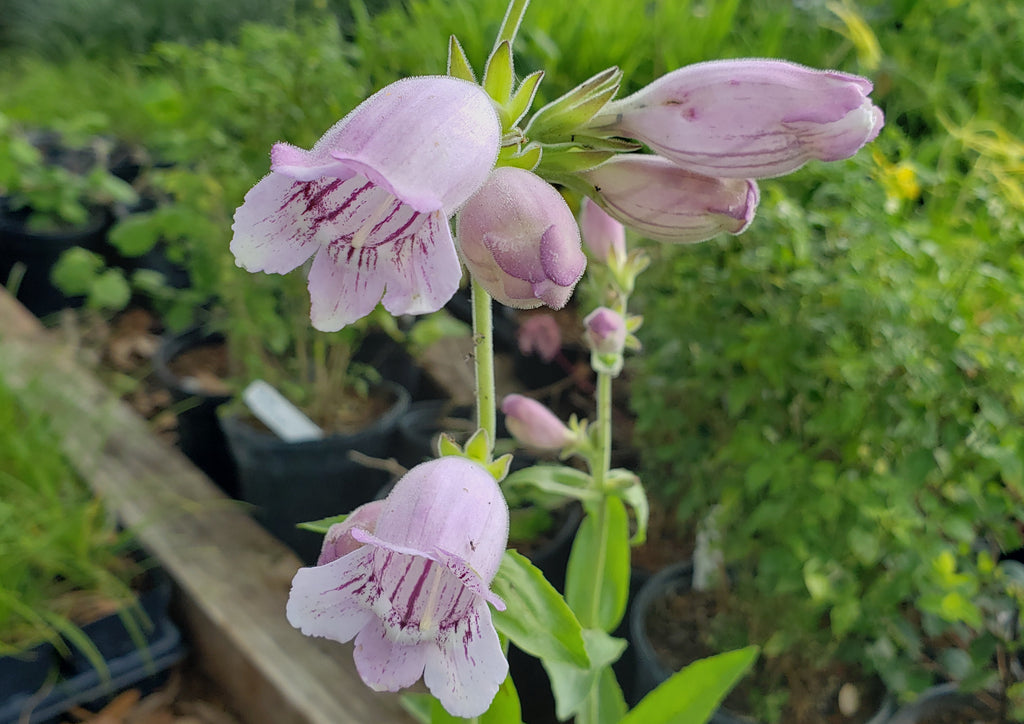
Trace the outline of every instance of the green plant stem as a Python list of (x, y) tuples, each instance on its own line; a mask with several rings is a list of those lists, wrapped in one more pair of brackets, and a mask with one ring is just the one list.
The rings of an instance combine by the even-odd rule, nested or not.
[(487, 433), (492, 446), (496, 436), (496, 403), (493, 344), (493, 326), (491, 296), (474, 278), (471, 282), (475, 377), (476, 381), (477, 425)]
[(508, 41), (512, 46), (528, 5), (530, 0), (511, 0), (510, 2), (495, 42), (494, 48), (497, 48), (502, 42)]

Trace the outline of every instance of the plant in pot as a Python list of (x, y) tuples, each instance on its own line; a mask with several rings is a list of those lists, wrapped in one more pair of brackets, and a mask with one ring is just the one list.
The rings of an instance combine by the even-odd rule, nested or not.
[(65, 250), (78, 248), (100, 253), (105, 232), (112, 218), (113, 205), (131, 203), (137, 198), (130, 184), (110, 173), (102, 156), (90, 153), (79, 157), (89, 160), (82, 168), (69, 168), (49, 159), (30, 139), (30, 135), (5, 116), (0, 113), (0, 281), (18, 292), (17, 297), (38, 316), (46, 315), (63, 307), (67, 302), (51, 284), (50, 272), (59, 257)]
[[(992, 688), (1001, 699), (1009, 644), (991, 631), (993, 619), (1012, 617), (1012, 571), (995, 560), (1019, 545), (1021, 405), (1016, 371), (1023, 361), (1020, 346), (1010, 341), (1019, 280), (998, 268), (1008, 251), (996, 216), (974, 219), (971, 229), (985, 240), (965, 248), (960, 233), (948, 227), (948, 200), (917, 208), (907, 220), (872, 179), (880, 173), (877, 159), (858, 158), (850, 163), (860, 174), (808, 168), (808, 186), (797, 199), (773, 190), (775, 202), (765, 210), (765, 232), (789, 240), (775, 247), (727, 243), (663, 256), (646, 281), (659, 293), (642, 296), (651, 353), (642, 358), (633, 384), (637, 431), (653, 493), (675, 508), (680, 524), (699, 530), (710, 543), (697, 559), (703, 591), (688, 610), (706, 612), (702, 638), (713, 649), (750, 641), (763, 645), (764, 657), (745, 702), (730, 701), (765, 720), (821, 722), (828, 711), (856, 708), (871, 717), (873, 686), (902, 702), (951, 676), (969, 690)], [(832, 682), (823, 707), (804, 700), (810, 681)], [(857, 213), (843, 213), (828, 201), (842, 196), (857, 199)], [(882, 151), (901, 154), (901, 139), (882, 137)], [(959, 173), (951, 170), (942, 183), (961, 189)]]
[[(165, 620), (168, 594), (152, 600), (141, 584), (146, 572), (136, 555), (131, 534), (118, 528), (100, 500), (94, 498), (63, 457), (53, 454), (52, 434), (43, 415), (28, 407), (29, 396), (16, 395), (0, 381), (0, 511), (0, 637), (0, 721), (15, 721), (24, 708), (31, 709), (42, 719), (48, 719), (69, 706), (149, 676), (161, 668), (152, 665), (158, 653), (182, 655), (176, 632)], [(170, 631), (176, 651), (158, 651), (151, 646)]]

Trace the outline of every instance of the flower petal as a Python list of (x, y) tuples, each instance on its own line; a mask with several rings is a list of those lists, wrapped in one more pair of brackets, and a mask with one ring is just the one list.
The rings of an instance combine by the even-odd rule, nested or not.
[(396, 691), (413, 685), (422, 675), (429, 650), (433, 647), (433, 642), (413, 643), (396, 643), (388, 638), (384, 625), (377, 620), (364, 627), (355, 639), (354, 658), (357, 670), (364, 683), (375, 691)]
[(381, 268), (386, 279), (387, 288), (382, 301), (386, 309), (394, 315), (431, 313), (440, 310), (458, 289), (462, 273), (448, 221), (438, 212), (428, 215), (426, 221), (415, 234), (403, 238), (393, 244), (390, 253), (390, 264)]
[(438, 647), (430, 649), (425, 662), (424, 681), (432, 693), (451, 715), (468, 718), (480, 715), (488, 709), (508, 671), (508, 665), (505, 659), (486, 604), (481, 601), (449, 632), (438, 640)]
[(381, 299), (385, 285), (384, 279), (376, 272), (378, 254), (375, 247), (364, 247), (350, 256), (339, 255), (336, 247), (324, 247), (315, 257), (308, 277), (308, 287), (311, 299), (311, 320), (314, 327), (320, 331), (333, 332), (369, 314)]
[(342, 522), (331, 526), (325, 536), (317, 562), (318, 566), (331, 562), (361, 547), (363, 544), (355, 540), (352, 535), (352, 530), (357, 527), (372, 531), (384, 505), (383, 500), (375, 500), (358, 507)]
[(264, 271), (270, 273), (286, 273), (296, 268), (310, 257), (319, 246), (309, 229), (309, 220), (305, 214), (308, 203), (308, 186), (276, 173), (261, 179), (246, 195), (243, 204), (235, 211), (233, 227), (234, 234), (230, 246), (238, 265), (249, 271)]
[(309, 636), (323, 637), (344, 643), (356, 636), (375, 617), (368, 606), (367, 589), (371, 561), (374, 552), (372, 547), (364, 547), (326, 565), (299, 569), (294, 576), (285, 613), (290, 624)]

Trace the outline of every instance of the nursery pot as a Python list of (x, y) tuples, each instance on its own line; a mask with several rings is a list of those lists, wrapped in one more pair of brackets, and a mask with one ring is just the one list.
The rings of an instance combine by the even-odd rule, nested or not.
[[(674, 673), (660, 657), (648, 633), (648, 623), (658, 602), (668, 597), (688, 591), (692, 588), (693, 574), (693, 565), (691, 561), (684, 561), (663, 569), (648, 579), (640, 588), (628, 614), (628, 632), (635, 663), (634, 682), (631, 701), (634, 705), (647, 694)], [(755, 720), (722, 707), (710, 719), (711, 724), (752, 724)], [(886, 697), (882, 702), (879, 710), (864, 724), (888, 724), (892, 709), (891, 701)]]
[(980, 719), (976, 717), (993, 716), (992, 712), (982, 705), (976, 697), (960, 691), (956, 683), (946, 683), (926, 690), (914, 701), (900, 708), (885, 724), (930, 724), (934, 721), (940, 721), (935, 717), (944, 716), (942, 722), (990, 721), (987, 719)]
[(18, 655), (11, 655), (0, 657), (0, 707), (16, 707), (18, 703), (30, 698), (45, 682), (56, 665), (56, 651), (52, 645), (44, 642)]
[(293, 549), (303, 561), (313, 564), (318, 556), (323, 536), (295, 527), (300, 523), (348, 512), (373, 499), (390, 478), (387, 471), (365, 466), (349, 457), (352, 450), (377, 459), (390, 457), (398, 421), (409, 407), (409, 393), (395, 383), (382, 383), (377, 390), (391, 399), (390, 405), (382, 415), (359, 431), (351, 434), (333, 434), (318, 440), (287, 442), (238, 415), (222, 415), (220, 421), (237, 465), (241, 498), (255, 506), (256, 516), (268, 530)]
[(154, 371), (161, 382), (170, 392), (177, 411), (179, 447), (188, 458), (230, 496), (238, 497), (237, 471), (223, 432), (218, 422), (216, 410), (232, 398), (228, 395), (206, 392), (195, 380), (181, 377), (172, 370), (173, 362), (186, 353), (222, 347), (225, 342), (224, 336), (218, 333), (210, 334), (196, 327), (181, 334), (163, 340), (153, 359)]
[(50, 282), (51, 271), (62, 253), (74, 247), (81, 247), (91, 251), (99, 251), (111, 218), (106, 210), (93, 209), (86, 224), (80, 227), (47, 231), (34, 231), (27, 227), (29, 213), (27, 209), (11, 210), (5, 199), (0, 198), (0, 285), (7, 286), (17, 279), (16, 296), (22, 304), (38, 317), (43, 317), (64, 308), (81, 306), (85, 297), (68, 297)]

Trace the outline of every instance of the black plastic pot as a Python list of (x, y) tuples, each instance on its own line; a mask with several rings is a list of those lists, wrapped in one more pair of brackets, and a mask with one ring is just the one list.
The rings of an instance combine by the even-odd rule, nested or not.
[(11, 210), (5, 199), (0, 198), (0, 285), (7, 286), (17, 280), (16, 296), (22, 304), (40, 318), (68, 307), (82, 306), (85, 297), (68, 297), (50, 282), (51, 272), (61, 253), (78, 246), (98, 253), (110, 223), (110, 213), (101, 209), (93, 210), (86, 225), (79, 228), (41, 232), (30, 230), (26, 225), (30, 213), (25, 209)]
[(231, 400), (230, 396), (206, 392), (193, 382), (179, 377), (170, 369), (172, 361), (187, 351), (207, 346), (224, 345), (224, 335), (210, 334), (198, 328), (193, 328), (181, 334), (164, 339), (153, 358), (154, 371), (161, 383), (170, 391), (177, 411), (179, 446), (184, 454), (228, 495), (236, 498), (239, 492), (237, 472), (226, 439), (217, 419), (217, 408)]
[(20, 655), (0, 657), (0, 708), (14, 710), (19, 709), (20, 705), (31, 698), (55, 672), (57, 665), (57, 657), (55, 648), (49, 643), (42, 643)]
[(331, 435), (319, 440), (287, 442), (235, 415), (223, 415), (220, 421), (237, 464), (240, 498), (256, 506), (256, 516), (268, 530), (289, 546), (307, 563), (314, 564), (318, 556), (323, 536), (296, 528), (296, 524), (350, 511), (372, 500), (389, 479), (389, 472), (365, 466), (351, 459), (349, 452), (355, 451), (371, 457), (384, 458), (391, 456), (398, 421), (409, 408), (409, 393), (393, 382), (381, 385), (393, 402), (384, 414), (361, 431), (347, 435)]
[[(648, 693), (675, 673), (667, 667), (658, 655), (647, 633), (647, 622), (654, 603), (662, 598), (692, 588), (693, 566), (691, 561), (684, 561), (663, 569), (648, 579), (640, 588), (629, 612), (629, 638), (636, 666), (631, 701), (633, 706)], [(730, 711), (723, 706), (710, 719), (711, 724), (754, 724), (753, 719)], [(882, 703), (879, 710), (866, 724), (888, 724), (893, 707), (888, 697)]]
[(885, 724), (928, 724), (933, 716), (941, 715), (960, 714), (965, 722), (974, 720), (973, 716), (981, 714), (990, 714), (976, 697), (959, 691), (956, 683), (947, 683), (930, 688), (921, 694), (915, 701), (900, 708)]

